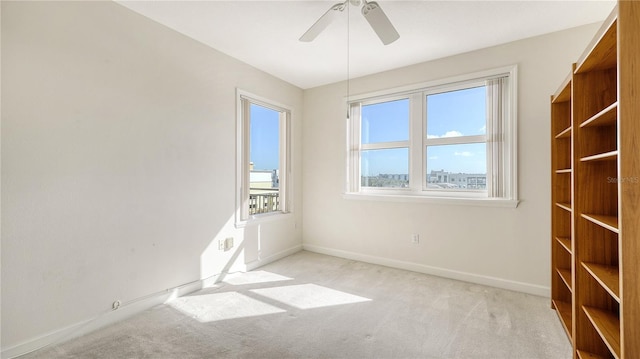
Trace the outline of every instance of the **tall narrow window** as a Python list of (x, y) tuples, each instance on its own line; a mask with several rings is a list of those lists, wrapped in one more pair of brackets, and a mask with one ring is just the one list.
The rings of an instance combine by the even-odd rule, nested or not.
[(239, 199), (240, 220), (244, 221), (263, 215), (289, 212), (288, 199), (289, 147), (289, 131), (290, 111), (283, 107), (251, 95), (239, 91), (239, 173), (240, 182)]

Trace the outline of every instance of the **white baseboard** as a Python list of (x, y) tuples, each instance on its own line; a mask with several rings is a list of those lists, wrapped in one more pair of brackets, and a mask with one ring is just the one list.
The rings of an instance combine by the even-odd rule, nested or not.
[(303, 245), (297, 245), (292, 247), (263, 258), (260, 258), (256, 260), (246, 263), (246, 271), (250, 271), (262, 266), (278, 260), (303, 250)]
[(411, 262), (402, 261), (357, 253), (308, 244), (303, 244), (303, 249), (312, 252), (348, 259), (380, 265), (422, 273), (452, 279), (525, 293), (546, 297), (550, 297), (550, 288), (543, 286), (494, 277), (429, 266)]
[(89, 333), (142, 312), (155, 306), (169, 301), (176, 298), (193, 292), (203, 288), (203, 283), (214, 283), (219, 274), (204, 280), (200, 280), (163, 291), (155, 293), (139, 299), (123, 303), (118, 309), (104, 312), (99, 314), (92, 318), (49, 333), (8, 348), (2, 348), (0, 358), (14, 358), (43, 348), (48, 346), (66, 341)]

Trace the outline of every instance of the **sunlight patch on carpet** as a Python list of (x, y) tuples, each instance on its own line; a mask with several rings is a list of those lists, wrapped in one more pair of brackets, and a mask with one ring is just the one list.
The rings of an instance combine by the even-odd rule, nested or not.
[(209, 322), (232, 319), (251, 317), (272, 314), (283, 313), (287, 311), (246, 296), (236, 292), (225, 292), (212, 294), (181, 297), (176, 299), (168, 304), (179, 311), (201, 322)]
[(365, 302), (372, 300), (370, 299), (336, 290), (313, 284), (300, 284), (302, 285), (281, 286), (279, 287), (256, 289), (250, 291), (260, 295), (299, 309), (308, 309)]

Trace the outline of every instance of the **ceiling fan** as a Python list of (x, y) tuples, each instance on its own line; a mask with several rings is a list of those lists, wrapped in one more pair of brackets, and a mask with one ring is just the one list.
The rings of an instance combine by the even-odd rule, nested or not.
[(400, 36), (382, 9), (377, 2), (364, 0), (345, 0), (344, 2), (335, 4), (323, 15), (301, 36), (299, 40), (305, 42), (313, 41), (330, 23), (334, 21), (339, 14), (350, 4), (356, 6), (363, 5), (361, 11), (362, 13), (385, 46), (397, 40)]

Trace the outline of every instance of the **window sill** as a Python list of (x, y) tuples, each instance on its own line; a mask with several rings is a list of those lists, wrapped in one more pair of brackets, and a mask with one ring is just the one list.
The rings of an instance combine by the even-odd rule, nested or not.
[(290, 212), (282, 213), (284, 212), (275, 212), (271, 213), (268, 213), (257, 215), (250, 216), (248, 219), (240, 221), (236, 221), (235, 226), (237, 228), (242, 228), (249, 227), (255, 225), (259, 225), (265, 223), (289, 219), (293, 217), (293, 214)]
[(361, 200), (410, 203), (419, 203), (442, 204), (451, 205), (474, 206), (515, 208), (519, 205), (519, 200), (514, 200), (482, 197), (474, 198), (464, 197), (466, 198), (454, 197), (434, 196), (402, 194), (359, 193), (346, 193), (342, 195), (344, 199), (353, 200)]

